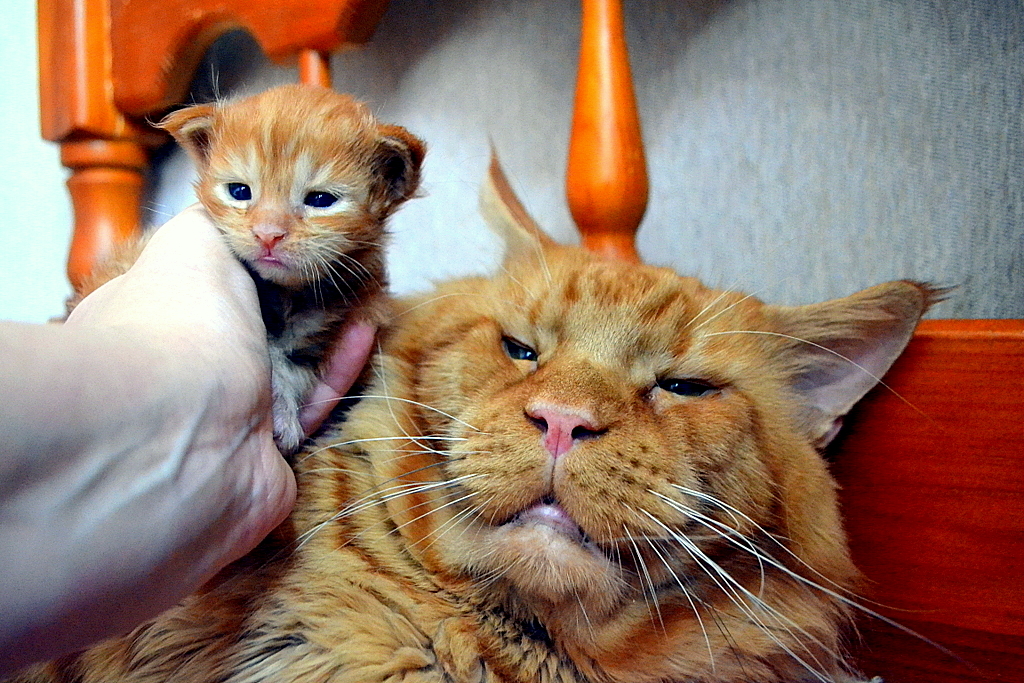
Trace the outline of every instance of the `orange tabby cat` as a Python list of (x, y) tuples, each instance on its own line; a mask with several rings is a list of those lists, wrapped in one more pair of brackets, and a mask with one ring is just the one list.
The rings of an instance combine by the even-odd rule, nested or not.
[(238, 101), (194, 106), (174, 112), (160, 123), (193, 156), (199, 171), (197, 195), (234, 252), (250, 270), (257, 285), (270, 345), (273, 376), (275, 436), (283, 452), (295, 451), (304, 436), (298, 417), (300, 404), (315, 382), (317, 368), (342, 324), (354, 314), (377, 322), (381, 317), (381, 293), (385, 283), (383, 247), (385, 220), (418, 189), (424, 144), (401, 127), (379, 123), (364, 105), (328, 89), (302, 85), (285, 85)]
[(837, 420), (877, 381), (903, 348), (934, 293), (910, 281), (880, 285), (843, 299), (802, 307), (775, 307), (736, 293), (714, 290), (668, 270), (616, 262), (553, 243), (535, 227), (494, 167), (487, 207), (508, 246), (499, 275), (449, 282), (429, 295), (402, 302), (375, 359), (373, 383), (342, 425), (327, 433), (297, 463), (300, 497), (294, 514), (263, 546), (199, 593), (133, 633), (25, 673), (18, 681), (285, 683), (333, 682), (710, 683), (852, 680), (841, 653), (858, 575), (849, 558), (832, 479), (816, 448), (830, 438)]

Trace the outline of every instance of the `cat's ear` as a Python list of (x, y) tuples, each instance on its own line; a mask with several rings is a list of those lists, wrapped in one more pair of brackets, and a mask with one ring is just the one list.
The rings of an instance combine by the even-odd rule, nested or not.
[(818, 448), (825, 447), (836, 434), (845, 415), (880, 379), (906, 347), (921, 316), (944, 293), (924, 284), (907, 281), (896, 281), (875, 286), (847, 297), (817, 304), (795, 307), (776, 307), (772, 309), (778, 332), (793, 340), (789, 352), (791, 386), (802, 400), (801, 426)]
[(502, 238), (505, 244), (505, 260), (519, 256), (535, 257), (544, 248), (557, 245), (536, 223), (528, 213), (511, 187), (495, 151), (492, 146), (488, 173), (481, 188), (479, 200), (480, 209), (487, 225)]
[(394, 125), (383, 125), (379, 127), (372, 165), (378, 182), (376, 187), (380, 207), (383, 212), (389, 213), (405, 201), (413, 197), (420, 184), (421, 169), (426, 150), (425, 143), (402, 127)]
[(181, 109), (168, 115), (155, 126), (170, 133), (174, 138), (193, 158), (200, 167), (205, 166), (208, 160), (211, 140), (211, 133), (215, 118), (216, 106), (212, 104), (201, 104)]

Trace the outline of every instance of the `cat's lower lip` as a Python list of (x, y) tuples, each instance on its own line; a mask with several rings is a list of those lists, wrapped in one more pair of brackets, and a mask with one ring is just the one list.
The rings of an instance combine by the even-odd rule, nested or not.
[(559, 504), (539, 503), (518, 514), (512, 522), (519, 525), (535, 524), (548, 527), (565, 535), (578, 542), (584, 542), (584, 532)]

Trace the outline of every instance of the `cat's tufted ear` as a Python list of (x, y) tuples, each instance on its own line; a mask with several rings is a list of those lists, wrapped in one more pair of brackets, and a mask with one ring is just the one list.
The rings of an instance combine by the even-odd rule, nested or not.
[(556, 244), (536, 223), (528, 213), (511, 187), (495, 152), (492, 147), (488, 174), (481, 188), (479, 202), (481, 212), (486, 222), (505, 242), (505, 260), (520, 255), (534, 257), (545, 248)]
[(425, 143), (402, 127), (394, 125), (383, 125), (379, 127), (372, 165), (377, 180), (374, 205), (381, 213), (389, 214), (405, 201), (413, 197), (420, 184), (421, 168), (426, 151)]
[(803, 401), (801, 426), (818, 448), (824, 447), (834, 438), (846, 414), (880, 379), (906, 347), (921, 316), (944, 293), (924, 284), (908, 281), (896, 281), (875, 286), (847, 297), (817, 304), (795, 307), (777, 307), (773, 309), (778, 332), (793, 340), (789, 353), (791, 384)]
[(216, 112), (216, 106), (212, 104), (201, 104), (181, 109), (168, 115), (155, 126), (169, 132), (174, 138), (193, 158), (200, 167), (204, 167), (208, 161), (211, 139), (211, 132), (214, 124)]

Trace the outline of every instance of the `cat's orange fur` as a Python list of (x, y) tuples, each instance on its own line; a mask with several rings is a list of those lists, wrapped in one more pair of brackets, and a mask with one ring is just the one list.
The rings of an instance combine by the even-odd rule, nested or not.
[[(170, 132), (194, 160), (198, 171), (197, 196), (235, 255), (247, 265), (255, 281), (268, 334), (273, 377), (275, 435), (280, 448), (288, 454), (296, 450), (305, 436), (298, 417), (302, 402), (315, 383), (318, 370), (343, 324), (355, 317), (377, 323), (384, 319), (386, 277), (383, 251), (386, 219), (417, 191), (425, 145), (402, 127), (380, 123), (363, 103), (326, 88), (292, 84), (278, 87), (243, 99), (186, 107), (167, 116), (158, 126)], [(132, 265), (142, 243), (132, 244), (90, 279), (82, 295)]]
[(151, 624), (55, 664), (39, 666), (19, 681), (424, 682), (620, 683), (851, 680), (842, 659), (842, 633), (851, 610), (844, 601), (859, 580), (848, 554), (832, 479), (814, 444), (826, 442), (837, 419), (877, 380), (904, 346), (933, 293), (915, 282), (893, 282), (824, 305), (773, 307), (741, 294), (710, 289), (669, 270), (610, 261), (553, 243), (534, 229), (495, 171), (499, 197), (489, 205), (509, 247), (498, 275), (449, 282), (426, 296), (403, 302), (374, 362), (374, 381), (342, 426), (322, 437), (297, 463), (300, 497), (294, 514), (261, 549)]

